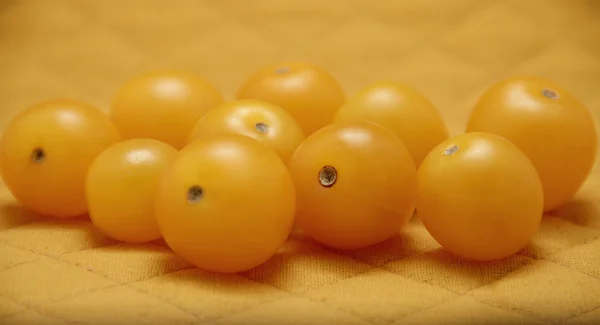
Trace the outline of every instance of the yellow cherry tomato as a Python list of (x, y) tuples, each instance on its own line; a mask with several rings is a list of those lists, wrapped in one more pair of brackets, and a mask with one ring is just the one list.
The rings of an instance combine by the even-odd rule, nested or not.
[(155, 199), (155, 209), (159, 228), (166, 242), (176, 253), (202, 269), (215, 272), (232, 273), (244, 271), (255, 267), (270, 259), (287, 239), (294, 223), (295, 195), (293, 183), (285, 165), (276, 153), (263, 144), (249, 137), (236, 134), (226, 134), (195, 140), (178, 153), (175, 159), (162, 175)]
[(122, 135), (124, 139), (141, 138), (152, 138), (166, 143), (180, 150), (187, 142), (187, 137), (194, 124), (201, 117), (209, 110), (223, 103), (224, 99), (218, 90), (206, 80), (189, 73), (178, 71), (156, 71), (137, 76), (127, 81), (117, 92), (113, 100), (109, 114)]
[(317, 241), (329, 246), (342, 249), (358, 249), (379, 243), (397, 234), (407, 224), (414, 210), (416, 195), (416, 168), (409, 153), (400, 139), (391, 131), (374, 123), (363, 121), (350, 121), (332, 124), (319, 130), (307, 138), (295, 152), (288, 166), (296, 187), (297, 199), (297, 225), (308, 235)]
[(89, 207), (89, 215), (92, 222), (98, 229), (111, 238), (124, 242), (135, 243), (143, 243), (161, 238), (154, 212), (153, 201), (160, 174), (176, 155), (178, 150), (162, 142), (152, 139), (131, 139), (116, 144), (103, 151), (94, 161), (89, 169), (86, 181), (86, 194)]
[(422, 160), (435, 146), (448, 138), (449, 134), (447, 127), (440, 113), (430, 100), (414, 89), (404, 84), (392, 82), (378, 82), (363, 89), (349, 99), (336, 114), (334, 121), (357, 120), (365, 120), (374, 122), (390, 129), (403, 141), (410, 153), (417, 167)]
[(85, 177), (89, 166), (99, 153), (120, 140), (119, 132), (105, 114), (89, 104), (69, 99), (53, 99), (38, 103), (26, 109), (13, 118), (7, 126), (0, 141), (0, 168), (4, 183), (16, 199), (26, 208), (43, 215), (60, 218), (66, 218), (84, 215), (88, 210), (85, 195)]
[(255, 99), (265, 101), (281, 107), (291, 114), (303, 130), (306, 136), (331, 123), (335, 113), (343, 104), (345, 100), (345, 94), (340, 84), (329, 72), (322, 68), (305, 62), (281, 62), (258, 69), (243, 84), (238, 91), (236, 99)]
[(481, 132), (473, 132), (460, 135), (449, 139), (436, 146), (423, 161), (418, 171), (418, 189), (417, 212), (427, 230), (446, 250), (468, 259), (485, 261), (505, 258), (516, 253), (527, 245), (538, 229), (543, 215), (543, 191), (541, 182), (534, 166), (525, 154), (509, 141), (497, 135)]
[(566, 90), (552, 81), (535, 77), (514, 77), (496, 83), (484, 93), (471, 112), (466, 128), (467, 132), (485, 131), (501, 135), (515, 144), (530, 158), (539, 173), (544, 189), (544, 211), (555, 210), (571, 199), (587, 178), (594, 164), (597, 148), (597, 135), (591, 114), (581, 102)]
[(210, 111), (196, 123), (189, 137), (188, 142), (204, 137), (226, 133), (233, 133), (248, 136), (266, 144), (280, 156), (284, 162), (288, 161), (294, 151), (304, 139), (302, 130), (295, 121), (286, 111), (279, 107), (268, 103), (256, 100), (239, 100), (224, 104)]

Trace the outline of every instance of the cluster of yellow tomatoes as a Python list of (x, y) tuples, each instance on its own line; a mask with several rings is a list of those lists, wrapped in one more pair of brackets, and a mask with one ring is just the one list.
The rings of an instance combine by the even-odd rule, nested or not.
[(49, 217), (66, 218), (88, 214), (95, 226), (108, 236), (124, 242), (141, 243), (163, 238), (173, 251), (199, 267), (214, 272), (240, 272), (257, 266), (274, 256), (295, 226), (322, 244), (341, 249), (359, 249), (385, 241), (402, 230), (416, 210), (426, 229), (446, 250), (468, 259), (491, 260), (510, 256), (526, 246), (539, 227), (543, 213), (560, 207), (578, 191), (590, 172), (596, 155), (597, 141), (593, 118), (583, 104), (560, 86), (548, 80), (531, 77), (508, 78), (489, 87), (471, 111), (465, 133), (451, 137), (440, 113), (428, 98), (407, 85), (381, 81), (347, 97), (338, 82), (324, 69), (307, 63), (287, 62), (262, 68), (250, 76), (238, 91), (235, 100), (227, 101), (213, 85), (195, 75), (174, 71), (154, 72), (135, 77), (124, 84), (115, 94), (108, 115), (88, 104), (73, 99), (55, 99), (41, 102), (19, 113), (6, 127), (0, 143), (0, 166), (5, 185), (24, 207)]

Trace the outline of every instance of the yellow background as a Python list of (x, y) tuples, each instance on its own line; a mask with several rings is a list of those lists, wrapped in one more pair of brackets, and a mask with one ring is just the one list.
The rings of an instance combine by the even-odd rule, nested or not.
[[(470, 107), (485, 88), (501, 78), (525, 72), (551, 78), (576, 94), (598, 118), (600, 111), (600, 1), (592, 0), (239, 0), (189, 1), (119, 0), (0, 0), (0, 128), (19, 110), (48, 97), (75, 97), (106, 109), (115, 90), (125, 79), (152, 68), (179, 68), (194, 71), (215, 83), (229, 99), (246, 76), (260, 66), (284, 59), (305, 59), (328, 68), (340, 81), (349, 94), (370, 82), (385, 79), (409, 83), (431, 98), (441, 110), (454, 135), (462, 130)], [(367, 250), (340, 252), (317, 246), (296, 235), (275, 258), (255, 270), (239, 275), (212, 275), (193, 268), (167, 250), (160, 242), (144, 246), (120, 245), (101, 236), (84, 219), (62, 224), (40, 219), (17, 208), (5, 189), (1, 189), (0, 234), (0, 324), (357, 324), (481, 324), (493, 319), (498, 324), (540, 324), (557, 321), (569, 324), (591, 324), (600, 319), (600, 175), (598, 165), (579, 195), (560, 212), (548, 216), (529, 248), (507, 260), (489, 264), (468, 264), (444, 254), (416, 220), (395, 240)]]

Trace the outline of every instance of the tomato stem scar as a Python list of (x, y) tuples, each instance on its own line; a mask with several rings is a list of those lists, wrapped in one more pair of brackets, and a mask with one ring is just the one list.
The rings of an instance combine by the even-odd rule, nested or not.
[(188, 189), (187, 194), (187, 199), (189, 203), (193, 204), (197, 203), (202, 199), (203, 195), (203, 190), (200, 186), (196, 185), (193, 185)]
[(445, 156), (449, 156), (453, 154), (459, 150), (459, 147), (457, 145), (453, 145), (445, 149), (444, 154)]
[(267, 124), (262, 122), (259, 122), (255, 124), (255, 128), (258, 132), (262, 133), (266, 133), (268, 130), (268, 126)]
[(546, 97), (550, 99), (558, 99), (559, 97), (557, 93), (557, 92), (554, 91), (549, 89), (544, 89), (542, 92), (542, 94)]
[(42, 163), (45, 159), (46, 155), (44, 150), (42, 148), (38, 147), (37, 147), (32, 151), (31, 156), (31, 158), (32, 162), (37, 163)]
[(288, 72), (289, 72), (290, 69), (287, 67), (279, 67), (281, 68), (277, 68), (275, 71), (276, 74), (284, 74)]
[(319, 181), (322, 186), (327, 188), (332, 186), (336, 183), (337, 179), (337, 172), (335, 168), (331, 166), (325, 166), (320, 170), (319, 175)]

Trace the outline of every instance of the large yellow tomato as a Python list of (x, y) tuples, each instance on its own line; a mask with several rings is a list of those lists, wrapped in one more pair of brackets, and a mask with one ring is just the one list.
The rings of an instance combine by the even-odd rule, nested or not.
[(417, 167), (431, 149), (449, 137), (449, 133), (445, 123), (440, 113), (430, 100), (414, 89), (404, 84), (392, 82), (378, 82), (363, 89), (349, 99), (336, 114), (334, 121), (355, 120), (366, 120), (377, 123), (388, 128), (398, 135), (409, 151)]
[(300, 146), (294, 154), (288, 166), (296, 187), (297, 199), (297, 225), (308, 235), (328, 246), (344, 249), (354, 249), (366, 247), (383, 241), (397, 234), (409, 220), (414, 210), (416, 194), (416, 168), (409, 153), (400, 139), (391, 131), (374, 123), (365, 121), (348, 121), (329, 125), (309, 136)]
[(120, 142), (108, 148), (99, 155), (90, 166), (86, 180), (86, 194), (89, 207), (89, 216), (94, 225), (106, 235), (117, 240), (133, 243), (141, 243), (155, 240), (161, 237), (155, 218), (153, 201), (159, 177), (164, 169), (176, 155), (177, 151), (172, 147), (160, 141), (151, 139), (133, 139)]
[(335, 112), (344, 104), (345, 96), (343, 89), (335, 78), (323, 68), (305, 62), (282, 62), (264, 67), (255, 72), (243, 83), (237, 94), (237, 99), (254, 99), (266, 101), (281, 107), (291, 114), (303, 130), (304, 134), (307, 136), (324, 126), (331, 123)]
[(189, 137), (188, 142), (204, 137), (226, 133), (233, 133), (248, 136), (264, 143), (272, 149), (287, 163), (294, 151), (304, 139), (302, 130), (291, 116), (283, 109), (272, 104), (256, 100), (239, 100), (224, 104), (210, 111), (196, 123)]
[(187, 137), (191, 129), (198, 119), (204, 115), (207, 111), (223, 103), (224, 99), (218, 90), (208, 82), (199, 77), (189, 73), (178, 71), (156, 71), (137, 76), (127, 81), (117, 92), (111, 104), (110, 116), (119, 130), (124, 139), (141, 138), (149, 138), (158, 140), (169, 144), (177, 149), (181, 149), (187, 142)]
[(434, 148), (423, 161), (418, 171), (418, 189), (417, 212), (427, 230), (445, 249), (464, 258), (484, 261), (504, 258), (516, 253), (527, 245), (538, 229), (543, 215), (543, 194), (542, 185), (534, 166), (525, 154), (509, 141), (497, 135), (483, 132), (475, 132), (460, 135), (445, 141)]
[(85, 195), (85, 177), (91, 163), (102, 151), (120, 140), (118, 131), (105, 114), (89, 104), (69, 99), (54, 99), (35, 104), (18, 114), (7, 126), (0, 141), (0, 168), (5, 184), (14, 196), (24, 207), (41, 214), (59, 218), (66, 218), (84, 215), (88, 210)]
[(197, 266), (209, 271), (228, 273), (240, 272), (257, 266), (271, 258), (288, 238), (294, 223), (294, 215), (296, 203), (294, 185), (285, 165), (276, 153), (263, 144), (249, 137), (236, 134), (224, 134), (218, 136), (202, 138), (194, 141), (179, 152), (175, 159), (162, 175), (155, 198), (155, 211), (159, 228), (167, 244), (178, 254)]
[(597, 136), (592, 116), (583, 104), (566, 90), (551, 81), (534, 77), (515, 77), (496, 83), (483, 94), (471, 113), (466, 128), (467, 132), (485, 131), (503, 136), (518, 146), (533, 162), (541, 178), (544, 189), (544, 210), (550, 211), (560, 207), (570, 199), (579, 189), (589, 174), (594, 163), (597, 149)]

